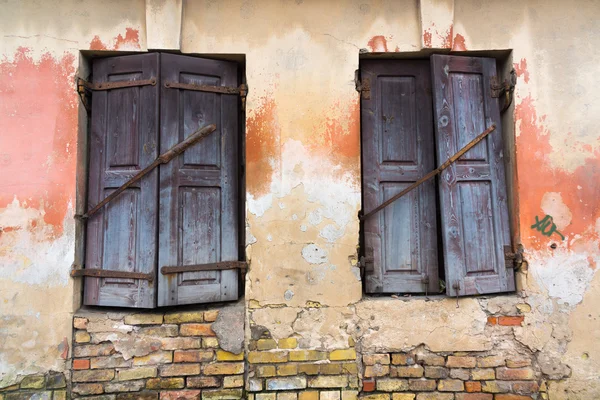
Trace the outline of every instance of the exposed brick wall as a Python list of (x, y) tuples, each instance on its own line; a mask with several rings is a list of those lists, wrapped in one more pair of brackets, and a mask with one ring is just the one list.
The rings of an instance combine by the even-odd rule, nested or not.
[(64, 374), (52, 371), (46, 374), (32, 375), (26, 376), (21, 380), (19, 384), (12, 385), (4, 388), (0, 388), (0, 400), (25, 400), (29, 399), (46, 400), (63, 400), (68, 399), (67, 380)]
[(243, 353), (233, 354), (220, 349), (218, 340), (211, 328), (218, 315), (218, 309), (159, 313), (130, 313), (94, 312), (81, 313), (74, 317), (74, 337), (72, 371), (72, 397), (99, 400), (156, 399), (172, 400), (203, 399), (241, 399), (243, 395), (245, 365)]
[(363, 364), (363, 384), (360, 398), (366, 400), (521, 400), (547, 398), (545, 385), (532, 367), (532, 359), (520, 357), (507, 357), (478, 353), (433, 353), (423, 349), (418, 349), (413, 352), (401, 353), (364, 354), (362, 358)]

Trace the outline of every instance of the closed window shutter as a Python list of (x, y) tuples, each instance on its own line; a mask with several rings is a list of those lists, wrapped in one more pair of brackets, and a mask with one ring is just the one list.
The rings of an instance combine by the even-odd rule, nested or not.
[[(434, 168), (434, 150), (431, 105), (431, 81), (428, 61), (381, 61), (369, 60), (361, 63), (361, 79), (363, 88), (371, 88), (368, 96), (364, 91), (361, 97), (363, 191), (363, 211), (368, 212), (419, 179)], [(367, 293), (412, 292), (438, 292), (438, 279), (437, 236), (434, 181), (428, 181), (364, 221), (364, 239), (366, 263), (366, 289)]]
[[(109, 194), (155, 160), (158, 154), (158, 84), (93, 92), (90, 137), (89, 145), (89, 176), (88, 209), (93, 207)], [(87, 221), (86, 250), (86, 268), (148, 273), (154, 273), (156, 265), (157, 191), (158, 170), (154, 170), (109, 203)], [(151, 308), (155, 306), (155, 281), (127, 279), (85, 277), (84, 304), (94, 305)], [(94, 60), (93, 77), (95, 83), (137, 80), (145, 80), (158, 77), (158, 54), (146, 54)]]
[(457, 296), (514, 291), (514, 270), (505, 267), (505, 246), (510, 246), (510, 236), (505, 176), (503, 158), (502, 131), (500, 121), (498, 99), (491, 97), (490, 78), (496, 75), (496, 60), (488, 58), (433, 55), (431, 59), (434, 94), (434, 109), (438, 162), (442, 163), (492, 124), (496, 124), (497, 129), (443, 172), (439, 180), (442, 231), (447, 293), (451, 296)]
[[(161, 165), (160, 172), (159, 266), (185, 266), (238, 260), (239, 217), (238, 169), (239, 161), (238, 138), (238, 96), (165, 87), (166, 82), (235, 87), (239, 86), (236, 63), (167, 54), (162, 54), (161, 59), (161, 153), (180, 142), (196, 130), (209, 124), (216, 124), (218, 129), (167, 164)], [(233, 300), (238, 299), (238, 270), (213, 271), (187, 272), (165, 275), (159, 272), (158, 287), (158, 306)]]

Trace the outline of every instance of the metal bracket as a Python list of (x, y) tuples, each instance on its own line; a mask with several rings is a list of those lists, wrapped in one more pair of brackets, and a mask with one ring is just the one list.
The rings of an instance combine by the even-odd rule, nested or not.
[(202, 264), (182, 266), (163, 266), (161, 269), (161, 274), (166, 275), (178, 273), (189, 272), (211, 271), (218, 270), (224, 270), (237, 269), (246, 270), (248, 267), (248, 263), (245, 261), (225, 261), (222, 262)]
[(520, 269), (523, 263), (523, 255), (520, 249), (513, 253), (511, 246), (504, 246), (505, 266), (507, 268), (512, 268), (516, 270)]
[(89, 82), (81, 78), (77, 78), (78, 91), (80, 91), (82, 86), (85, 89), (92, 91), (102, 91), (123, 88), (152, 85), (152, 86), (156, 85), (157, 80), (154, 77), (149, 79), (143, 80), (124, 81), (106, 82), (101, 82), (97, 83)]
[(98, 278), (106, 278), (129, 279), (137, 279), (150, 281), (150, 282), (154, 280), (154, 274), (150, 273), (132, 272), (127, 271), (109, 270), (100, 269), (84, 268), (80, 266), (73, 265), (70, 274), (73, 277), (82, 277), (82, 276)]
[(164, 88), (176, 89), (180, 89), (214, 93), (230, 95), (239, 95), (242, 101), (242, 109), (245, 109), (245, 102), (247, 95), (248, 91), (248, 87), (244, 82), (237, 87), (218, 86), (208, 85), (189, 84), (185, 83), (173, 82), (168, 81), (164, 83)]
[(358, 75), (358, 70), (356, 70), (355, 77), (355, 86), (356, 90), (360, 93), (363, 99), (367, 100), (371, 99), (371, 85), (370, 78), (366, 78), (360, 79)]
[(491, 96), (494, 98), (500, 98), (503, 94), (505, 97), (504, 105), (500, 112), (504, 112), (510, 105), (512, 103), (514, 91), (517, 81), (517, 76), (514, 67), (510, 72), (510, 77), (501, 82), (499, 76), (493, 76), (490, 78)]

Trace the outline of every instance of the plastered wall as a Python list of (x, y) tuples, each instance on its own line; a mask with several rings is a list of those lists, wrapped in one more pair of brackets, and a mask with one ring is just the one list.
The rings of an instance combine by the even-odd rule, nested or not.
[[(251, 266), (246, 283), (247, 318), (250, 323), (265, 326), (275, 338), (295, 336), (304, 348), (342, 348), (354, 337), (360, 350), (403, 351), (422, 344), (434, 351), (478, 351), (500, 347), (508, 351), (528, 351), (536, 356), (543, 373), (554, 378), (550, 385), (551, 398), (592, 398), (599, 393), (600, 278), (595, 274), (600, 256), (600, 142), (596, 127), (600, 113), (597, 91), (600, 36), (597, 20), (600, 12), (597, 2), (524, 1), (486, 2), (478, 0), (430, 1), (326, 1), (298, 0), (178, 1), (147, 1), (87, 1), (3, 2), (0, 6), (0, 309), (0, 386), (10, 385), (26, 374), (67, 368), (73, 311), (78, 307), (79, 287), (67, 274), (74, 259), (78, 120), (82, 108), (74, 89), (80, 50), (125, 50), (172, 49), (194, 54), (245, 53), (249, 91), (246, 113), (247, 256)], [(519, 80), (512, 109), (516, 159), (514, 174), (516, 238), (525, 246), (525, 272), (518, 274), (519, 294), (488, 299), (461, 299), (457, 309), (454, 299), (426, 300), (364, 299), (357, 264), (358, 225), (357, 214), (360, 208), (360, 134), (359, 97), (354, 87), (354, 72), (359, 66), (359, 52), (411, 52), (430, 48), (459, 51), (510, 49)], [(511, 329), (510, 335), (494, 335), (486, 318), (497, 313), (523, 313), (524, 324)], [(548, 237), (549, 226), (541, 225), (547, 214), (557, 230)]]

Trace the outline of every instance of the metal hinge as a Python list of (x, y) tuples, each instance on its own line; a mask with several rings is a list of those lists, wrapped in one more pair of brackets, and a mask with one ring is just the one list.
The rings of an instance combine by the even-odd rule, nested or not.
[(501, 82), (499, 76), (493, 76), (490, 78), (491, 94), (492, 98), (500, 98), (503, 94), (505, 97), (504, 104), (502, 108), (501, 112), (505, 111), (510, 105), (512, 103), (514, 90), (517, 82), (517, 76), (514, 67), (510, 72), (509, 78)]
[(190, 84), (186, 83), (172, 82), (169, 81), (164, 83), (164, 88), (176, 89), (180, 89), (213, 93), (229, 95), (239, 95), (241, 99), (242, 103), (242, 109), (245, 109), (245, 103), (248, 91), (248, 87), (244, 82), (237, 87), (220, 86), (208, 85)]
[(374, 270), (374, 253), (373, 248), (369, 247), (367, 247), (365, 253), (365, 255), (360, 257), (358, 264), (360, 269), (364, 271), (370, 271)]
[(523, 263), (523, 252), (519, 249), (514, 253), (511, 246), (504, 246), (505, 266), (507, 268), (512, 268), (516, 270), (520, 268)]
[(361, 97), (366, 100), (369, 100), (371, 97), (371, 85), (370, 78), (361, 78), (359, 75), (359, 70), (355, 70), (355, 87), (357, 92), (361, 93)]

